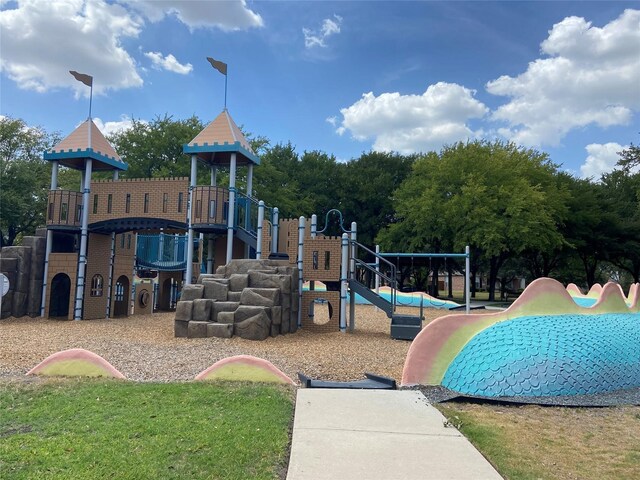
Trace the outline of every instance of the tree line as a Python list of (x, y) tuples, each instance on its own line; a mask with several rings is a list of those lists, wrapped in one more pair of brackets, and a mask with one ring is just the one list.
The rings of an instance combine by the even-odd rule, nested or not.
[[(322, 229), (326, 212), (336, 207), (343, 213), (346, 227), (352, 220), (358, 223), (358, 241), (369, 246), (379, 243), (383, 251), (422, 252), (461, 252), (466, 244), (472, 248), (471, 276), (487, 276), (490, 299), (495, 299), (495, 285), (506, 285), (508, 280), (521, 275), (529, 281), (545, 275), (586, 287), (612, 278), (625, 286), (640, 279), (640, 148), (633, 144), (621, 153), (616, 169), (596, 179), (579, 179), (562, 170), (546, 153), (499, 141), (469, 141), (443, 147), (441, 151), (410, 155), (370, 151), (343, 163), (332, 155), (318, 150), (298, 152), (292, 142), (271, 145), (267, 138), (244, 132), (262, 161), (254, 170), (253, 195), (280, 210), (281, 218), (316, 215)], [(61, 135), (27, 126), (21, 119), (0, 118), (0, 240), (3, 246), (14, 244), (44, 223), (51, 168), (42, 159), (42, 152), (56, 143)], [(190, 159), (182, 153), (182, 145), (194, 138), (205, 126), (196, 116), (178, 121), (165, 114), (149, 122), (134, 120), (131, 128), (111, 135), (108, 139), (129, 167), (121, 178), (173, 176), (190, 176)], [(75, 171), (60, 169), (59, 186), (78, 191), (81, 176)], [(461, 271), (465, 266), (433, 260), (431, 280), (437, 290), (437, 273), (446, 268)], [(424, 289), (428, 271), (406, 273), (419, 289)], [(208, 171), (199, 170), (198, 184), (209, 184)], [(330, 219), (329, 234), (340, 234), (334, 218)], [(218, 184), (225, 185), (225, 172), (220, 172)], [(237, 179), (242, 189), (244, 178)]]

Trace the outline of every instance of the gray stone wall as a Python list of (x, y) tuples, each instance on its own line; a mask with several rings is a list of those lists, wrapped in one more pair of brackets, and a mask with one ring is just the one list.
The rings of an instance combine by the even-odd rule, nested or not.
[(184, 286), (180, 300), (177, 305), (175, 320), (175, 336), (196, 338), (205, 337), (221, 337), (228, 338), (234, 335), (253, 340), (263, 340), (270, 336), (296, 332), (299, 305), (297, 268), (285, 261), (263, 260), (233, 260), (226, 265), (219, 267), (215, 274), (201, 274), (196, 284)]
[(46, 231), (39, 230), (37, 236), (28, 236), (23, 238), (23, 245), (6, 247), (0, 249), (0, 272), (9, 278), (10, 290), (2, 299), (1, 318), (30, 316), (35, 317), (40, 315), (41, 294), (44, 270), (44, 261), (46, 245)]

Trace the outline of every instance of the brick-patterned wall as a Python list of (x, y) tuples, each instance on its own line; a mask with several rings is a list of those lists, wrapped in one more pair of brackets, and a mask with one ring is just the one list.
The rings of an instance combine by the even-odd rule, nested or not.
[[(89, 233), (87, 264), (86, 269), (83, 314), (83, 319), (102, 319), (106, 317), (107, 300), (108, 296), (109, 270), (109, 263), (111, 247), (111, 236), (94, 234)], [(102, 285), (102, 290), (97, 296), (92, 296), (92, 283), (95, 275), (101, 275), (103, 280)]]
[[(340, 292), (332, 291), (304, 291), (302, 297), (302, 309), (301, 314), (302, 328), (306, 331), (322, 333), (334, 332), (339, 331), (340, 299)], [(333, 310), (332, 315), (328, 322), (321, 324), (314, 323), (314, 320), (309, 316), (310, 304), (316, 299), (326, 299), (331, 305)], [(321, 308), (328, 308), (324, 305), (316, 304), (315, 309), (316, 311)]]
[[(149, 218), (159, 218), (177, 221), (186, 222), (187, 216), (188, 186), (189, 179), (185, 177), (177, 178), (125, 179), (119, 180), (96, 180), (91, 183), (91, 192), (89, 202), (89, 224), (112, 219), (136, 217)], [(148, 211), (144, 213), (144, 204), (145, 194), (149, 194)], [(126, 213), (126, 194), (130, 194), (130, 212)], [(108, 212), (108, 194), (112, 194), (111, 213)], [(97, 213), (94, 213), (94, 195), (98, 195)], [(182, 207), (179, 213), (178, 204), (179, 193), (182, 193)], [(164, 196), (167, 192), (166, 212), (164, 212)]]
[(341, 237), (329, 237), (319, 236), (314, 238), (309, 237), (304, 239), (303, 274), (305, 281), (340, 281), (341, 259)]
[(75, 289), (77, 271), (78, 253), (51, 253), (49, 257), (47, 281), (47, 288), (45, 304), (45, 317), (49, 318), (49, 309), (52, 290), (52, 279), (59, 273), (64, 273), (68, 275), (70, 279), (69, 312), (67, 319), (73, 320), (73, 311), (75, 296)]
[(267, 258), (271, 252), (272, 242), (272, 230), (271, 232), (272, 225), (270, 221), (264, 219), (263, 223), (262, 234), (262, 258)]
[(297, 260), (298, 236), (299, 219), (283, 219), (279, 221), (278, 244), (278, 251), (287, 253), (289, 257), (289, 263), (295, 264)]

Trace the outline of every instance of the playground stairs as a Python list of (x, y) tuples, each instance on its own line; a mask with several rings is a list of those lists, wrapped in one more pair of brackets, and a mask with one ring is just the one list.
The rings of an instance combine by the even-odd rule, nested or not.
[(250, 231), (240, 226), (237, 226), (235, 231), (237, 238), (255, 250), (257, 247), (257, 236), (256, 232)]
[(419, 315), (400, 314), (394, 313), (394, 306), (391, 302), (380, 296), (370, 289), (365, 285), (354, 279), (349, 279), (349, 287), (351, 292), (359, 295), (377, 307), (384, 311), (391, 320), (391, 337), (394, 339), (409, 340), (413, 340), (422, 329), (422, 319)]

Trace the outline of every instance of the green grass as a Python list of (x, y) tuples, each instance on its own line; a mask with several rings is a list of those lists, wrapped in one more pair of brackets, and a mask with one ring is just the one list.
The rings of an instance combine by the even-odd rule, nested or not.
[(288, 461), (289, 430), (293, 414), (293, 396), (291, 390), (283, 387), (254, 384), (214, 383), (201, 382), (162, 384), (83, 379), (79, 380), (51, 381), (39, 384), (0, 384), (0, 479), (69, 479), (116, 478), (120, 479), (193, 478), (238, 479), (278, 479)]

